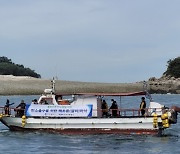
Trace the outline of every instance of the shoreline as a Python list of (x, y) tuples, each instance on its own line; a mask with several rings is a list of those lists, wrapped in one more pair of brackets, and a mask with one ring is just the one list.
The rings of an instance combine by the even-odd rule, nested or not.
[[(73, 81), (55, 80), (56, 84), (55, 85), (56, 89), (56, 93), (83, 93), (90, 92), (94, 93), (103, 92), (112, 93), (127, 92), (131, 92), (142, 91), (143, 89), (143, 82), (129, 83), (109, 83), (87, 82)], [(40, 79), (29, 77), (25, 77), (23, 76), (17, 77), (10, 75), (0, 75), (0, 95), (39, 95), (43, 93), (44, 89), (48, 89), (51, 88), (51, 80), (45, 79)], [(152, 81), (150, 80), (146, 83), (148, 83), (148, 90), (150, 93), (165, 94), (169, 93), (176, 94), (180, 94), (180, 81), (162, 80), (154, 80)]]

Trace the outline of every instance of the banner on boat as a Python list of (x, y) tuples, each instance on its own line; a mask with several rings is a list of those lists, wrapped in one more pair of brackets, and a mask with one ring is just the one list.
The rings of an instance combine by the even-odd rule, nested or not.
[(63, 105), (40, 105), (32, 104), (30, 105), (26, 105), (26, 116), (30, 116), (45, 117), (92, 117), (92, 113), (93, 105), (83, 105), (79, 106)]

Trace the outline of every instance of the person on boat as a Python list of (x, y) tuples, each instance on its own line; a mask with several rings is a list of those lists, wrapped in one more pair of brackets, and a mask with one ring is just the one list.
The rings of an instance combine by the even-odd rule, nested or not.
[(32, 100), (32, 104), (38, 104), (37, 99), (33, 99), (35, 100)]
[(144, 116), (145, 115), (145, 111), (146, 105), (145, 97), (142, 97), (141, 100), (140, 107), (141, 115)]
[(108, 115), (108, 106), (105, 100), (103, 100), (101, 108), (102, 110), (102, 115), (103, 117), (107, 117)]
[(18, 116), (22, 117), (24, 114), (25, 109), (26, 105), (23, 99), (22, 101), (21, 99), (21, 103), (16, 107), (17, 115)]
[(111, 107), (110, 108), (111, 112), (112, 110), (112, 117), (117, 117), (118, 113), (118, 106), (115, 100), (113, 99), (111, 99), (112, 103)]
[(4, 107), (5, 113), (6, 115), (10, 115), (10, 111), (9, 107), (15, 103), (11, 103), (11, 105), (9, 99), (7, 99), (6, 104)]
[(38, 104), (37, 99), (34, 99), (33, 102), (34, 104)]
[(44, 105), (48, 105), (48, 103), (46, 99), (44, 102)]

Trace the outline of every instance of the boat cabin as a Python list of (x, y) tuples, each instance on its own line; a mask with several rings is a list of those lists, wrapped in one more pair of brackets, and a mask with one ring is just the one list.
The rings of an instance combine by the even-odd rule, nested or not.
[[(104, 109), (102, 109), (103, 99), (101, 99), (105, 96), (134, 96), (145, 95), (146, 93), (142, 91), (143, 92), (123, 93), (87, 93), (65, 94), (59, 94), (57, 95), (53, 94), (51, 89), (45, 89), (43, 95), (39, 98), (38, 103), (39, 104), (31, 104), (29, 108), (26, 112), (31, 114), (27, 114), (27, 115), (32, 116), (47, 116), (54, 117), (52, 116), (59, 117), (95, 117), (100, 118), (104, 116)], [(112, 117), (114, 111), (118, 114), (114, 117), (127, 116), (140, 116), (140, 112), (138, 108), (136, 109), (124, 109), (118, 108), (116, 109), (110, 109), (112, 110), (107, 109), (107, 113), (105, 117)], [(151, 102), (150, 105), (149, 109), (147, 111), (146, 115), (150, 113), (152, 114), (154, 112), (160, 112), (157, 114), (161, 115), (162, 113), (162, 107), (159, 103)], [(37, 112), (42, 110), (44, 114), (40, 113)], [(48, 110), (48, 113), (44, 112)], [(48, 109), (51, 108), (51, 110)], [(30, 112), (33, 111), (35, 112)]]

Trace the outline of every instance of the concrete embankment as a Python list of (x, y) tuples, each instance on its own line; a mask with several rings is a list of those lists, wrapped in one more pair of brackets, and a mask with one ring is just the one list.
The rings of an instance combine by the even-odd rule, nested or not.
[[(87, 92), (127, 92), (142, 91), (143, 89), (143, 83), (99, 83), (85, 82), (65, 81), (60, 80), (56, 80), (56, 85), (55, 83), (56, 89), (56, 93), (68, 93)], [(0, 95), (27, 95), (42, 94), (45, 88), (46, 89), (51, 88), (51, 80), (39, 79), (28, 77), (17, 77), (11, 76), (7, 75), (9, 76), (0, 76)]]

